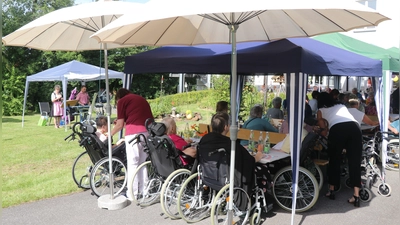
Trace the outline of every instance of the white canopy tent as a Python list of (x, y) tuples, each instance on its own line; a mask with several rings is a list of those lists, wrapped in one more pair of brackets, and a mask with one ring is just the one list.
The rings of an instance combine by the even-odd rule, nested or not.
[[(33, 75), (27, 76), (25, 88), (23, 109), (22, 120), (22, 128), (24, 124), (24, 117), (26, 105), (27, 96), (30, 82), (58, 81), (62, 81), (62, 86), (64, 103), (64, 114), (66, 114), (66, 110), (67, 86), (68, 81), (87, 81), (100, 80), (105, 79), (105, 72), (104, 68), (73, 60), (69, 62), (46, 70)], [(130, 83), (129, 79), (124, 73), (111, 70), (108, 70), (109, 78), (112, 79), (123, 79), (123, 87), (127, 87)]]

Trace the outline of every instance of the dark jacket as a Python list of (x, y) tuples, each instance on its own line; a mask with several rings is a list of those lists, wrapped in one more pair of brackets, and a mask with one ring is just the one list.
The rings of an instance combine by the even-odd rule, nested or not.
[[(243, 188), (249, 195), (255, 183), (254, 180), (255, 160), (243, 146), (236, 142), (235, 169), (235, 179), (234, 186)], [(198, 153), (198, 157), (204, 158), (199, 160), (211, 160), (208, 153), (220, 148), (224, 148), (226, 151), (227, 162), (230, 166), (231, 142), (230, 138), (219, 133), (211, 132), (204, 136), (199, 143)], [(229, 172), (228, 175), (229, 178)]]

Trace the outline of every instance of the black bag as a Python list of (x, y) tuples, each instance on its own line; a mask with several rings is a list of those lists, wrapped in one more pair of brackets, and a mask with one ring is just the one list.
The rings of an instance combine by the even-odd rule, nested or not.
[(147, 125), (147, 129), (150, 135), (153, 136), (161, 136), (165, 134), (166, 132), (166, 128), (165, 124), (161, 123), (153, 122)]

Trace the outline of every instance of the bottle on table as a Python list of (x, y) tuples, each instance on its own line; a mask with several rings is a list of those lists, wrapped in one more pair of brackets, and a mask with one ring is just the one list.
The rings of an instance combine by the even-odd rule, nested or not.
[(262, 131), (260, 131), (258, 143), (257, 149), (254, 151), (258, 152), (256, 151), (261, 151), (262, 153), (264, 146), (264, 144)]
[(270, 151), (270, 145), (269, 132), (266, 132), (266, 135), (264, 141), (264, 153), (267, 153), (267, 155)]
[(248, 144), (248, 148), (250, 152), (254, 151), (255, 147), (254, 132), (252, 129), (250, 132), (249, 142)]
[(190, 124), (186, 123), (184, 131), (184, 135), (183, 133), (184, 137), (184, 139), (189, 139), (190, 137), (189, 125)]

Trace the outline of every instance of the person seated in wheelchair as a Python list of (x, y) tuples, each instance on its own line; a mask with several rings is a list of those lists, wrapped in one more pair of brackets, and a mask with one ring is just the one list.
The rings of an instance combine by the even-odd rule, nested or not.
[[(174, 119), (170, 117), (165, 117), (162, 121), (162, 123), (164, 123), (166, 127), (166, 133), (172, 141), (174, 144), (176, 149), (183, 152), (185, 154), (179, 156), (184, 166), (191, 164), (193, 160), (191, 159), (196, 158), (197, 151), (195, 146), (191, 146), (192, 140), (186, 140), (181, 137), (177, 135), (177, 128), (176, 123)], [(185, 156), (185, 155), (190, 156), (190, 158), (186, 157)]]
[[(265, 191), (268, 181), (271, 181), (271, 177), (265, 165), (256, 163), (260, 161), (263, 156), (263, 152), (257, 152), (254, 158), (237, 140), (236, 144), (235, 159), (235, 181), (234, 186), (242, 188), (249, 194), (251, 194), (256, 181), (254, 179), (257, 175), (257, 184)], [(223, 112), (218, 112), (212, 118), (211, 123), (212, 131), (204, 136), (200, 141), (198, 147), (198, 156), (200, 164), (204, 163), (204, 161), (216, 159), (213, 155), (214, 152), (219, 149), (225, 149), (227, 165), (230, 165), (231, 143), (230, 138), (226, 136), (230, 127), (228, 114)]]
[[(96, 120), (97, 131), (95, 132), (97, 136), (100, 140), (102, 142), (107, 146), (108, 146), (108, 127), (107, 123), (108, 123), (107, 117), (103, 116), (99, 116)], [(120, 145), (122, 143), (124, 143), (124, 138), (121, 138), (114, 146), (113, 144), (113, 148)]]

